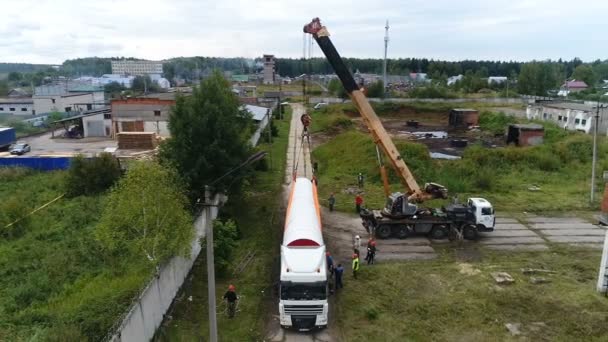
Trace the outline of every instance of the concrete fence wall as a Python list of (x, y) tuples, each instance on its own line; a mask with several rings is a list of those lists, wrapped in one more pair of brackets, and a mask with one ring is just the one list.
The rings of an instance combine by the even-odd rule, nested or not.
[(214, 206), (205, 207), (201, 214), (194, 222), (195, 236), (191, 244), (191, 257), (174, 257), (161, 267), (158, 274), (150, 280), (117, 327), (110, 332), (107, 340), (115, 342), (149, 341), (154, 335), (163, 320), (164, 316), (191, 269), (201, 250), (200, 238), (205, 236), (205, 231), (217, 216), (219, 201), (225, 202), (221, 195), (217, 195), (213, 200)]
[(267, 116), (266, 116), (262, 119), (258, 125), (258, 127), (251, 138), (250, 137), (250, 142), (252, 146), (256, 146), (258, 143), (260, 139), (262, 133), (268, 124), (269, 118), (268, 114)]
[(608, 290), (608, 277), (607, 279), (608, 273), (608, 231), (606, 231), (605, 239), (604, 241), (603, 250), (598, 277), (597, 287), (597, 291), (605, 294)]
[[(453, 103), (476, 102), (485, 103), (508, 104), (521, 104), (525, 102), (522, 98), (481, 98), (477, 99), (461, 98), (453, 99), (431, 98), (388, 98), (384, 99), (376, 98), (369, 98), (369, 102), (387, 102), (406, 103), (419, 102), (440, 103), (444, 102)], [(311, 97), (308, 103), (314, 104), (322, 102), (329, 103), (350, 103), (350, 100), (342, 100), (341, 98), (331, 97)]]

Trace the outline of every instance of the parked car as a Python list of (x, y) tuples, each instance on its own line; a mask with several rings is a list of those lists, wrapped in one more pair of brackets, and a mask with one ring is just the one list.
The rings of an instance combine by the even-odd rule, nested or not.
[(29, 144), (23, 143), (16, 143), (18, 144), (14, 144), (10, 149), (10, 153), (14, 155), (23, 155), (23, 154), (31, 151), (31, 148)]
[(328, 105), (328, 103), (320, 102), (321, 103), (317, 103), (313, 108), (316, 110), (317, 110), (323, 107)]

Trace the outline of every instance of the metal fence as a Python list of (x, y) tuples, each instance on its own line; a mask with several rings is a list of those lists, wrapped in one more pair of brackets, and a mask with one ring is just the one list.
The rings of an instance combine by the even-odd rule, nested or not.
[(0, 167), (23, 167), (30, 168), (43, 171), (64, 170), (68, 168), (70, 164), (72, 157), (15, 157), (13, 158), (9, 157), (4, 158), (0, 158)]

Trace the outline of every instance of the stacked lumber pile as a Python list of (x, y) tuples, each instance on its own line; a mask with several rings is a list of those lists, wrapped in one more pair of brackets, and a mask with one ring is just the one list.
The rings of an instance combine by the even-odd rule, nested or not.
[(157, 145), (158, 141), (156, 137), (156, 133), (152, 132), (123, 132), (117, 134), (118, 144), (118, 149), (136, 149), (153, 150)]

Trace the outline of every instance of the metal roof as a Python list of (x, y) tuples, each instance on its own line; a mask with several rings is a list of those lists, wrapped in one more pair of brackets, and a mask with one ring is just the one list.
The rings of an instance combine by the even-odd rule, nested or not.
[(109, 107), (104, 107), (106, 108), (92, 110), (83, 112), (83, 114), (78, 115), (66, 118), (52, 122), (50, 123), (58, 123), (71, 121), (79, 119), (90, 116), (102, 114), (107, 114), (111, 113), (111, 108)]
[(538, 124), (511, 124), (510, 127), (513, 127), (525, 130), (544, 130), (544, 128), (542, 125)]
[(33, 99), (31, 98), (24, 98), (26, 99), (20, 98), (1, 98), (0, 100), (0, 104), (33, 104)]
[(574, 80), (564, 83), (566, 84), (562, 85), (569, 88), (587, 88), (588, 86), (584, 81)]
[(564, 102), (543, 102), (542, 106), (551, 108), (562, 109), (567, 109), (583, 111), (588, 111), (586, 112), (592, 111), (592, 106), (586, 105), (582, 103)]
[(268, 115), (269, 108), (260, 106), (250, 105), (246, 104), (241, 107), (250, 112), (253, 116), (253, 120), (260, 121), (267, 115)]

